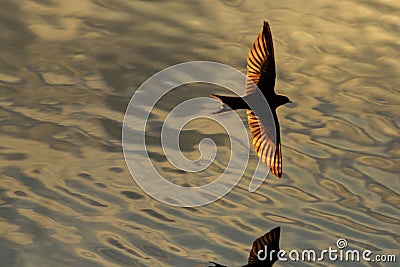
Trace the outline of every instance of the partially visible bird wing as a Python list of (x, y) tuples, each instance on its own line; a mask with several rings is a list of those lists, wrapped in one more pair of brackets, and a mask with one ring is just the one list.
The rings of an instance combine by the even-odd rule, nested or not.
[[(263, 257), (265, 252), (265, 246), (267, 246), (267, 257), (265, 261), (269, 263), (273, 263), (277, 259), (276, 254), (279, 250), (280, 228), (281, 227), (277, 227), (260, 237), (256, 239), (253, 243), (253, 244), (248, 260), (248, 265), (262, 262), (258, 259), (257, 253), (258, 254), (260, 250), (264, 251), (261, 256)], [(271, 250), (275, 250), (275, 254), (272, 260), (270, 260), (269, 254)]]
[(271, 31), (268, 22), (264, 21), (263, 29), (255, 40), (248, 55), (247, 64), (247, 74), (246, 93), (248, 94), (255, 90), (255, 85), (257, 85), (264, 95), (267, 95), (274, 92), (274, 88), (276, 76), (274, 53), (273, 43)]
[[(274, 94), (274, 90), (276, 75), (273, 43), (271, 31), (268, 22), (264, 22), (263, 29), (255, 40), (249, 53), (247, 63), (247, 71), (246, 90), (247, 94), (252, 93), (256, 88), (257, 85), (264, 96), (266, 96)], [(280, 178), (282, 175), (282, 160), (280, 138), (280, 128), (275, 109), (271, 109), (275, 122), (276, 137), (266, 122), (261, 119), (250, 110), (247, 111), (248, 121), (253, 139), (253, 144), (260, 158), (275, 175)]]

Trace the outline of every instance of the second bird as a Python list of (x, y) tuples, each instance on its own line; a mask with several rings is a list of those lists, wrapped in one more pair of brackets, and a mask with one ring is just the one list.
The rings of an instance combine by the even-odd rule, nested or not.
[[(276, 110), (279, 106), (292, 102), (285, 96), (276, 94), (274, 89), (276, 76), (274, 52), (272, 37), (271, 31), (268, 22), (264, 22), (263, 28), (254, 42), (249, 53), (247, 61), (247, 71), (246, 96), (242, 97), (223, 96), (219, 95), (211, 94), (211, 96), (221, 101), (222, 105), (220, 110), (216, 114), (228, 111), (232, 109), (247, 109), (248, 121), (252, 135), (253, 144), (260, 158), (275, 175), (280, 178), (282, 175), (282, 159), (280, 133), (280, 128), (276, 112)], [(268, 112), (268, 107), (262, 107), (257, 110), (249, 107), (248, 102), (253, 108), (260, 98), (259, 92), (261, 92), (268, 104), (271, 111), (274, 122), (276, 136), (271, 126), (271, 118), (267, 116)]]

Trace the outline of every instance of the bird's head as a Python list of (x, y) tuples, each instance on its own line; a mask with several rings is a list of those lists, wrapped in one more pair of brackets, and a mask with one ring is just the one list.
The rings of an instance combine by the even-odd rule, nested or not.
[(277, 95), (277, 103), (278, 105), (276, 106), (280, 106), (288, 103), (292, 103), (288, 97), (283, 95)]

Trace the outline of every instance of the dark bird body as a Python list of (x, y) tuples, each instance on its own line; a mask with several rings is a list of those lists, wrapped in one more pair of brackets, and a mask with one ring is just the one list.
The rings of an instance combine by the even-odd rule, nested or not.
[[(222, 107), (217, 113), (225, 112), (230, 110), (247, 109), (248, 121), (252, 134), (253, 144), (260, 158), (275, 175), (280, 178), (282, 175), (282, 156), (281, 151), (280, 128), (276, 112), (276, 109), (280, 106), (292, 102), (285, 96), (276, 94), (274, 89), (276, 76), (274, 52), (272, 36), (268, 22), (264, 22), (263, 29), (255, 40), (249, 53), (247, 61), (247, 69), (246, 96), (242, 97), (237, 97), (216, 95), (212, 94), (211, 96), (218, 99), (222, 102)], [(260, 101), (260, 97), (264, 97), (268, 104), (272, 114), (272, 118), (268, 117), (268, 108), (265, 104), (259, 105)], [(271, 120), (273, 117), (276, 135), (271, 126)], [(249, 107), (258, 107), (257, 110)]]
[[(277, 260), (277, 254), (280, 249), (279, 247), (280, 231), (280, 227), (277, 227), (260, 237), (256, 239), (253, 243), (248, 260), (247, 264), (241, 267), (269, 267), (273, 265)], [(257, 256), (260, 250), (264, 251), (259, 255), (264, 258), (265, 248), (267, 246), (267, 257), (262, 262)], [(210, 267), (226, 267), (226, 266), (213, 262), (212, 261)]]

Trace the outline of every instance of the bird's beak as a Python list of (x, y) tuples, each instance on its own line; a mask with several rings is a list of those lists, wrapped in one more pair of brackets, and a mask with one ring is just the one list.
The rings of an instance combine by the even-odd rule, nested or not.
[(293, 103), (290, 99), (289, 102), (289, 103)]

